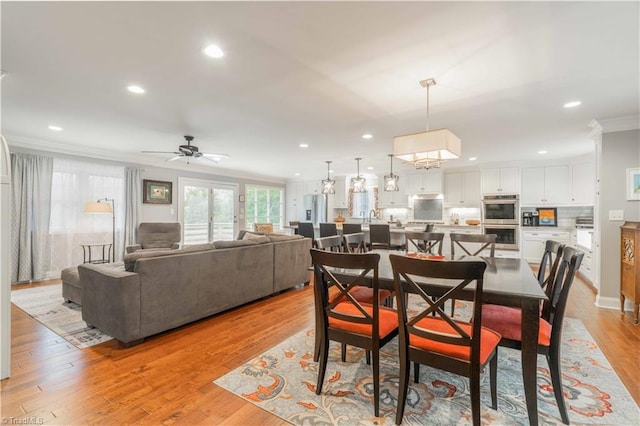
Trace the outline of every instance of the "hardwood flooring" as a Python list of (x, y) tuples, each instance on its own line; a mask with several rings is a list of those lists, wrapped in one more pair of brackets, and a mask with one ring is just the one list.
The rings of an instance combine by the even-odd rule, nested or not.
[[(287, 423), (213, 384), (214, 380), (299, 331), (313, 327), (313, 296), (311, 286), (292, 290), (150, 338), (140, 345), (127, 349), (120, 348), (114, 340), (80, 351), (12, 305), (12, 377), (1, 382), (1, 414), (3, 418), (42, 418), (46, 424), (157, 424), (278, 425)], [(594, 293), (589, 285), (578, 279), (572, 290), (567, 316), (581, 319), (604, 353), (635, 400), (640, 406), (640, 385), (638, 377), (640, 346), (640, 326), (634, 326), (630, 313), (622, 316), (618, 311), (599, 309), (594, 306)]]

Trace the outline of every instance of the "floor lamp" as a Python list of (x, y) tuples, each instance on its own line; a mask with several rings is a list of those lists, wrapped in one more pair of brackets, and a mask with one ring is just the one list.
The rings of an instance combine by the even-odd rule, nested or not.
[(109, 199), (105, 197), (100, 199), (95, 202), (90, 202), (86, 203), (83, 213), (88, 214), (112, 214), (112, 251), (113, 257), (110, 256), (110, 261), (115, 262), (115, 199)]

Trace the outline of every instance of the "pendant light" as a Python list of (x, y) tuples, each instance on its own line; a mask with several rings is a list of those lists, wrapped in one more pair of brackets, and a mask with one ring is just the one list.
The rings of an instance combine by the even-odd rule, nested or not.
[(357, 162), (357, 175), (355, 178), (351, 178), (350, 182), (350, 186), (353, 192), (356, 193), (362, 193), (367, 192), (365, 184), (366, 184), (366, 179), (360, 175), (359, 170), (359, 163), (362, 158), (354, 158)]
[(327, 165), (327, 178), (326, 180), (322, 180), (322, 194), (335, 194), (335, 180), (330, 178), (330, 165), (332, 161), (326, 161)]
[(389, 154), (390, 162), (390, 174), (384, 176), (384, 185), (383, 189), (388, 192), (395, 191), (399, 191), (399, 184), (398, 186), (399, 179), (398, 175), (393, 174), (393, 154)]
[(393, 142), (393, 152), (395, 156), (405, 161), (412, 163), (416, 169), (423, 168), (428, 169), (434, 167), (440, 167), (441, 163), (447, 160), (459, 158), (461, 154), (461, 140), (449, 130), (445, 128), (444, 129), (430, 130), (429, 125), (429, 87), (436, 84), (435, 79), (430, 78), (420, 82), (421, 86), (427, 88), (427, 131), (394, 137)]

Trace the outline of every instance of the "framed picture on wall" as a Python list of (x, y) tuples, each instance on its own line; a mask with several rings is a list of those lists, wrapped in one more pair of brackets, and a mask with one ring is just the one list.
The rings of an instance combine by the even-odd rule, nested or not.
[(557, 227), (557, 208), (537, 208), (539, 219), (539, 226), (546, 226)]
[(143, 203), (160, 204), (172, 204), (172, 182), (166, 181), (159, 181), (144, 179), (143, 182)]
[(627, 200), (631, 201), (636, 200), (640, 200), (640, 168), (627, 168), (627, 181), (626, 188)]

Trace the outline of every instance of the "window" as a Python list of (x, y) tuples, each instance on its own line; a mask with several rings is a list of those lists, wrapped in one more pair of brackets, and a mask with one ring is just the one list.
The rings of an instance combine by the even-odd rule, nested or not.
[(282, 229), (284, 221), (284, 205), (283, 188), (267, 187), (246, 185), (246, 229), (253, 229), (253, 224), (258, 223), (272, 223), (274, 227), (274, 231)]

